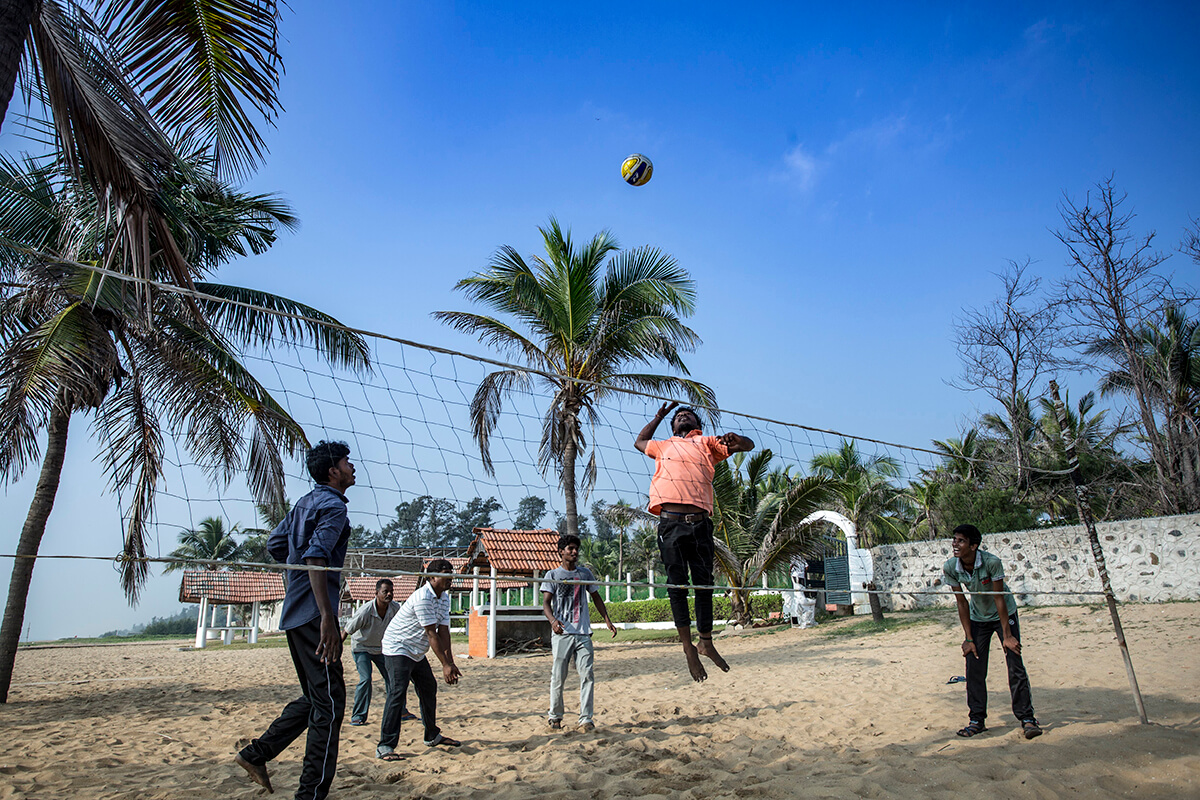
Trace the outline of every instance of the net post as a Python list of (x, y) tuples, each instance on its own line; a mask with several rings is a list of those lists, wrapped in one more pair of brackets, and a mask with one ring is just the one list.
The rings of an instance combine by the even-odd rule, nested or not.
[(1057, 383), (1052, 379), (1049, 384), (1055, 410), (1069, 463), (1078, 514), (1087, 531), (1093, 557), (1096, 564), (1117, 640), (1141, 724), (1148, 724), (1148, 719), (1119, 616), (1116, 602), (1107, 571), (1105, 559), (1088, 501), (1088, 487), (1084, 481), (1078, 457), (1074, 438), (1068, 438), (1069, 427), (1065, 407), (1061, 400)]

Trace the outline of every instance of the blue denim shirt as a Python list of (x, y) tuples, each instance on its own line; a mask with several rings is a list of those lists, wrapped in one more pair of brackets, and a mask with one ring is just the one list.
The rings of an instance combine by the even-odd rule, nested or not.
[[(304, 564), (307, 558), (324, 558), (328, 566), (341, 568), (344, 564), (350, 533), (346, 497), (328, 486), (318, 485), (315, 489), (299, 500), (279, 526), (287, 535), (288, 550), (286, 564)], [(283, 631), (296, 628), (319, 618), (320, 613), (307, 571), (289, 570), (286, 575), (286, 593), (282, 609), (280, 626)], [(339, 608), (341, 576), (339, 571), (326, 572), (330, 605), (336, 614)]]

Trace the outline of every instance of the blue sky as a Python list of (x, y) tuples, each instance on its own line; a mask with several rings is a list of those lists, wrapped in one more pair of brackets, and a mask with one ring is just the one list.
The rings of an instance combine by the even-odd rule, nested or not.
[[(481, 354), (483, 347), (436, 324), (429, 311), (467, 307), (451, 288), (506, 243), (527, 254), (540, 250), (536, 227), (553, 214), (582, 238), (608, 227), (627, 246), (653, 244), (674, 255), (698, 281), (699, 307), (691, 322), (705, 343), (687, 362), (727, 408), (916, 445), (948, 436), (987, 402), (945, 385), (958, 372), (951, 327), (962, 306), (988, 303), (1006, 260), (1032, 258), (1037, 275), (1060, 276), (1066, 255), (1053, 236), (1063, 192), (1076, 199), (1110, 173), (1128, 194), (1140, 230), (1157, 229), (1162, 249), (1173, 249), (1197, 204), (1197, 8), (1191, 4), (1027, 4), (996, 8), (924, 3), (918, 10), (885, 3), (848, 8), (809, 5), (619, 4), (585, 7), (478, 3), (362, 3), (351, 17), (342, 5), (299, 0), (283, 16), (286, 113), (266, 136), (272, 153), (249, 187), (282, 194), (294, 205), (303, 225), (266, 255), (229, 265), (220, 278), (303, 299), (358, 327)], [(175, 610), (176, 579), (154, 577), (139, 610), (127, 608), (108, 567), (43, 562), (35, 573), (29, 620), (34, 638), (96, 633)], [(62, 491), (42, 547), (44, 553), (113, 554), (120, 545), (115, 509), (92, 462), (84, 420), (77, 420)], [(33, 488), (32, 474), (0, 499), (7, 520), (0, 547), (12, 550)], [(619, 163), (632, 151), (650, 156), (656, 172), (647, 187), (629, 188), (619, 178)], [(1167, 264), (1194, 284), (1196, 266), (1177, 256)], [(87, 589), (94, 601), (81, 608), (61, 586)], [(22, 146), (8, 123), (0, 143), (9, 152)], [(1082, 392), (1091, 381), (1078, 377), (1066, 381)]]

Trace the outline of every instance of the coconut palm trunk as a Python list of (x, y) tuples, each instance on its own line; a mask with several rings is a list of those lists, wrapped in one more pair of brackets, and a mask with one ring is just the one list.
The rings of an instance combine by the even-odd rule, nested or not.
[(565, 439), (562, 460), (562, 486), (564, 494), (565, 514), (567, 533), (575, 536), (579, 535), (577, 500), (576, 463), (578, 452), (578, 444), (575, 430), (576, 426), (576, 417), (568, 413), (563, 421), (563, 427)]
[(0, 0), (0, 51), (0, 126), (2, 126), (9, 105), (14, 93), (21, 60), (32, 21), (38, 5), (38, 0)]
[(48, 428), (48, 442), (38, 482), (17, 548), (3, 621), (0, 627), (0, 703), (6, 703), (14, 669), (15, 659), (26, 608), (28, 592), (37, 555), (55, 499), (61, 476), (67, 442), (70, 413), (60, 402), (52, 408)]

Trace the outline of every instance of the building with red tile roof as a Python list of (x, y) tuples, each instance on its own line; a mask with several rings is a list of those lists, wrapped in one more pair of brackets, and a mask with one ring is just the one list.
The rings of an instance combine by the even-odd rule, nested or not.
[(199, 603), (203, 597), (213, 604), (251, 604), (257, 602), (271, 602), (281, 600), (286, 596), (283, 575), (279, 572), (252, 572), (233, 570), (188, 570), (183, 572), (179, 595), (180, 602)]
[(464, 572), (471, 573), (477, 566), (481, 575), (489, 575), (493, 566), (498, 576), (540, 576), (546, 572), (559, 566), (560, 560), (557, 551), (558, 532), (550, 529), (524, 530), (514, 530), (487, 528), (474, 528), (475, 537), (467, 551)]

